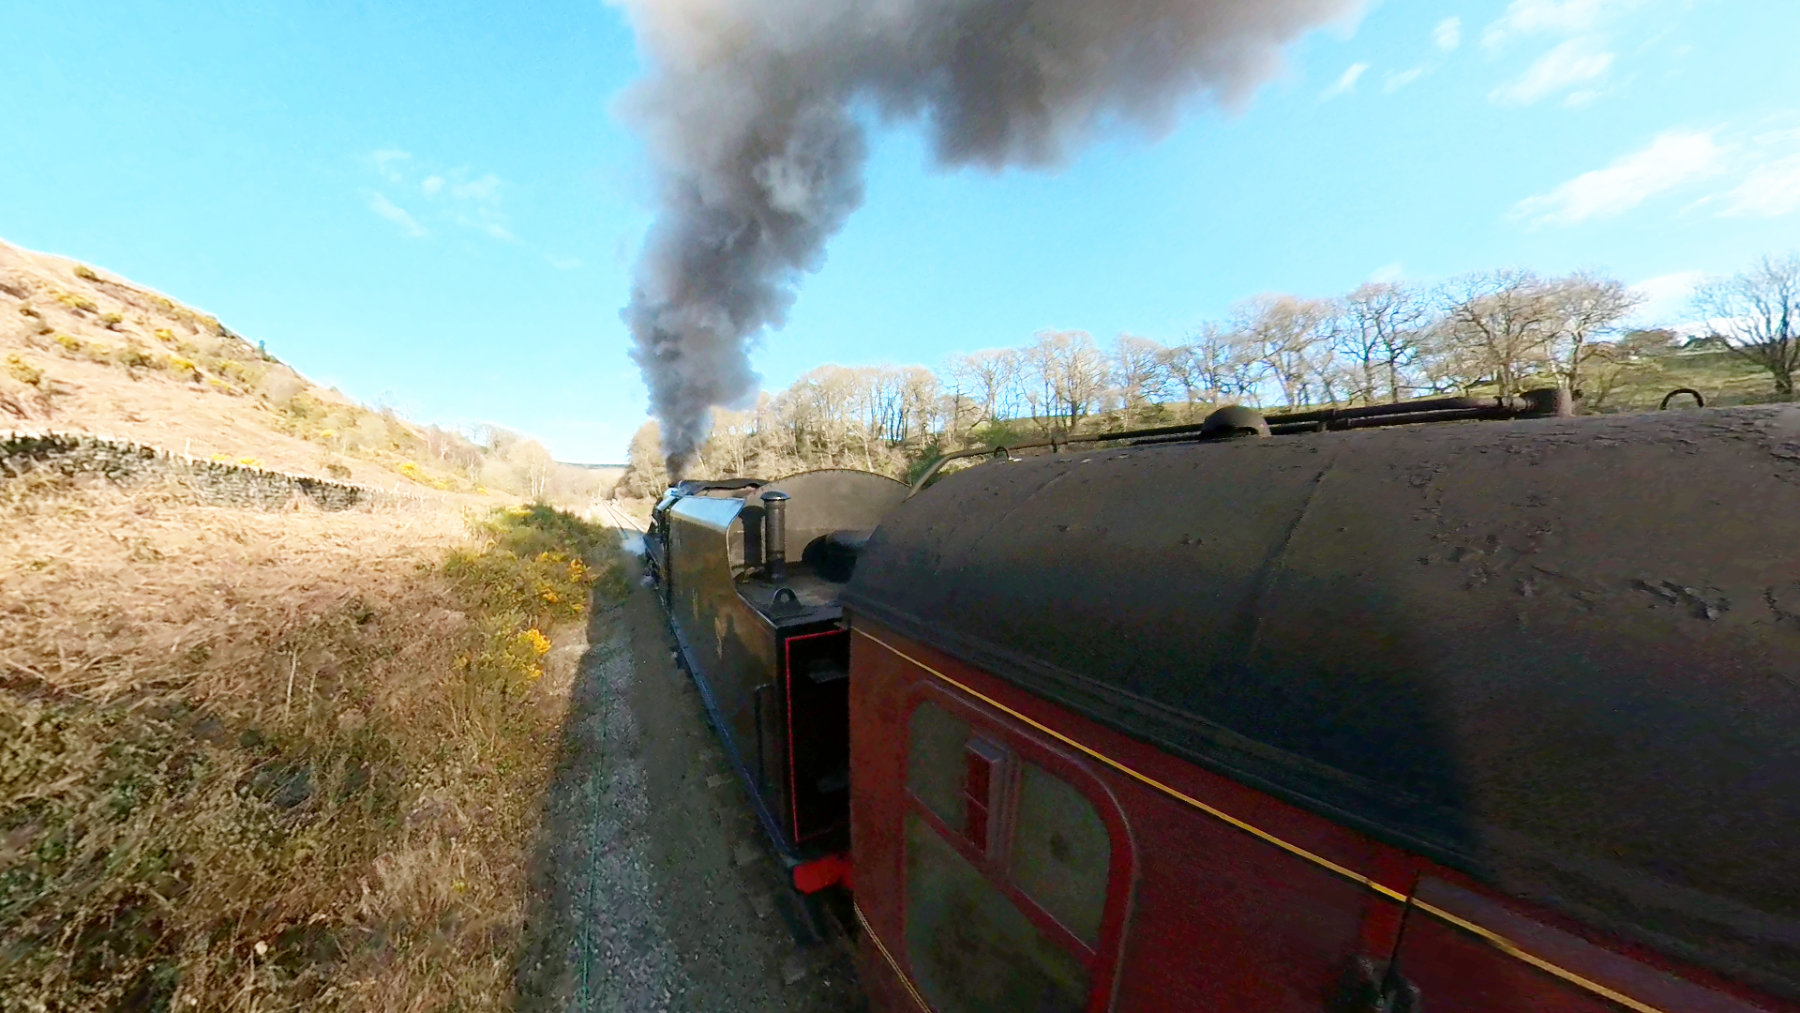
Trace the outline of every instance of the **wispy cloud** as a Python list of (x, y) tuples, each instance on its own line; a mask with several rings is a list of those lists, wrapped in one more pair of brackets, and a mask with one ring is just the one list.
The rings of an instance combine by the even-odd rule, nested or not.
[(371, 193), (368, 202), (369, 208), (380, 217), (398, 226), (409, 235), (416, 237), (426, 236), (428, 232), (413, 215), (396, 205), (382, 193)]
[(1593, 97), (1591, 89), (1576, 90), (1579, 86), (1594, 82), (1605, 75), (1615, 60), (1615, 53), (1596, 49), (1592, 41), (1584, 38), (1568, 39), (1551, 49), (1528, 67), (1521, 76), (1493, 91), (1489, 96), (1493, 101), (1506, 105), (1528, 105), (1557, 94), (1575, 93), (1567, 96), (1577, 104)]
[(1348, 67), (1332, 85), (1325, 89), (1320, 96), (1321, 101), (1328, 100), (1353, 91), (1361, 77), (1365, 74), (1371, 65), (1366, 62), (1357, 62)]
[[(419, 165), (412, 155), (396, 147), (373, 152), (371, 156), (376, 172), (384, 179), (416, 194), (423, 201), (418, 213), (434, 225), (464, 228), (499, 241), (518, 242), (501, 202), (507, 184), (499, 176), (491, 172), (477, 174), (466, 168), (432, 169)], [(401, 208), (385, 196), (377, 194), (379, 205), (371, 199), (371, 208), (383, 217), (400, 225), (413, 235), (425, 235), (429, 231), (419, 218)]]
[(374, 151), (371, 156), (377, 173), (391, 182), (401, 182), (404, 178), (399, 168), (412, 157), (409, 153), (396, 147)]
[(1391, 94), (1415, 82), (1427, 72), (1426, 68), (1421, 66), (1398, 72), (1388, 72), (1385, 76), (1383, 86), (1384, 92)]
[(1460, 46), (1462, 39), (1462, 22), (1460, 17), (1452, 16), (1441, 21), (1434, 27), (1432, 35), (1434, 46), (1444, 52), (1452, 52)]
[(1608, 166), (1579, 175), (1542, 194), (1526, 198), (1515, 205), (1514, 216), (1535, 225), (1569, 225), (1597, 218), (1613, 217), (1634, 208), (1653, 197), (1685, 185), (1717, 176), (1725, 170), (1725, 149), (1718, 144), (1711, 131), (1668, 131), (1655, 138), (1647, 147), (1618, 158)]
[(1733, 217), (1780, 217), (1800, 211), (1800, 151), (1782, 156), (1776, 156), (1752, 165), (1744, 179), (1721, 196), (1723, 206), (1718, 214)]
[(1485, 48), (1496, 49), (1516, 38), (1539, 34), (1570, 35), (1592, 31), (1616, 17), (1641, 5), (1645, 0), (1513, 0), (1501, 16), (1484, 30), (1481, 42)]
[(555, 270), (568, 271), (579, 269), (583, 266), (583, 262), (580, 258), (558, 256), (554, 254), (546, 254), (545, 259)]

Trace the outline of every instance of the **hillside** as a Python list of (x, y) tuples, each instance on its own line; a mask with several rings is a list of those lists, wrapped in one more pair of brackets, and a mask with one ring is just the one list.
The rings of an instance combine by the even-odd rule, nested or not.
[[(532, 863), (578, 660), (628, 586), (610, 531), (526, 498), (587, 505), (608, 472), (556, 464), (536, 442), (495, 430), (481, 442), (366, 408), (309, 380), (210, 316), (96, 268), (0, 243), (0, 551), (0, 950), (0, 1010), (507, 1009), (533, 905)], [(119, 448), (119, 458), (37, 455), (42, 446)], [(276, 496), (234, 495), (225, 479), (275, 488)], [(340, 480), (320, 484), (269, 471)], [(91, 433), (117, 443), (63, 437)]]
[(607, 478), (593, 470), (559, 466), (537, 443), (495, 430), (484, 443), (361, 406), (334, 390), (322, 388), (208, 314), (106, 271), (58, 256), (0, 243), (0, 428), (90, 433), (151, 445), (205, 459), (231, 461), (373, 485), (481, 494), (492, 491), (577, 504), (590, 500)]

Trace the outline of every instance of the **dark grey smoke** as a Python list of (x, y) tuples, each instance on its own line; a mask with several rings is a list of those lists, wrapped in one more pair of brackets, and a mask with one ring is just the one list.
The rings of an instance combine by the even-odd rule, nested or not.
[(626, 319), (675, 475), (707, 433), (710, 407), (746, 401), (758, 384), (747, 360), (747, 342), (785, 319), (801, 275), (822, 266), (826, 243), (861, 202), (866, 143), (854, 111), (861, 102), (890, 120), (923, 119), (942, 166), (1052, 166), (1098, 131), (1123, 123), (1163, 133), (1186, 102), (1203, 98), (1234, 109), (1281, 67), (1281, 47), (1310, 28), (1358, 13), (1364, 0), (613, 0), (627, 10), (653, 73), (627, 96), (627, 113), (649, 142), (659, 173), (661, 211), (645, 245)]

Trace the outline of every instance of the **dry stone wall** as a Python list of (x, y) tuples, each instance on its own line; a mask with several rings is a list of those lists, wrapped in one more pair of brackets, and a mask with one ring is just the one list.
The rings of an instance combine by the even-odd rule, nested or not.
[(400, 497), (366, 486), (271, 470), (249, 465), (203, 460), (137, 443), (82, 434), (13, 432), (0, 434), (0, 482), (34, 470), (49, 469), (70, 476), (96, 476), (121, 484), (168, 478), (177, 479), (194, 488), (207, 502), (250, 509), (280, 509), (302, 496), (323, 510), (340, 510)]

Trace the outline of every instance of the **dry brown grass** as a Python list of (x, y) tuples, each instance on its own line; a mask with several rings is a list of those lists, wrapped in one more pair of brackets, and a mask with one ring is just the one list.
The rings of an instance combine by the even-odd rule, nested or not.
[[(32, 476), (0, 484), (0, 775), (0, 1008), (27, 1010), (501, 1009), (506, 1003), (526, 889), (524, 862), (579, 641), (583, 591), (598, 575), (616, 588), (619, 576), (577, 561), (601, 556), (596, 533), (557, 513), (515, 511), (478, 525), (444, 510), (256, 513), (202, 505), (177, 484), (130, 492)], [(533, 632), (561, 630), (565, 649), (551, 649)]]

